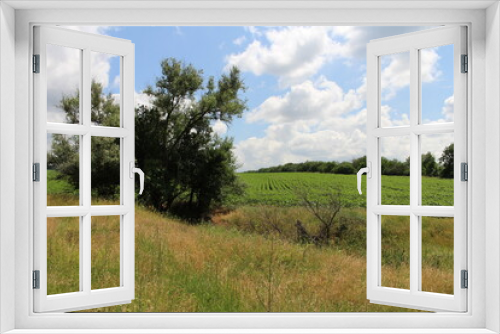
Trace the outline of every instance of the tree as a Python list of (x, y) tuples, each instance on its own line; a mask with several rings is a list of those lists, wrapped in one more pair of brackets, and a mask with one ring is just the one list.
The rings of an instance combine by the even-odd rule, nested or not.
[(194, 217), (206, 216), (212, 205), (221, 203), (230, 192), (238, 192), (241, 188), (235, 174), (236, 160), (232, 152), (233, 144), (232, 139), (221, 139), (212, 132), (211, 123), (217, 120), (229, 125), (235, 117), (240, 117), (246, 108), (246, 102), (240, 98), (240, 94), (245, 88), (238, 69), (234, 67), (226, 74), (222, 74), (218, 81), (211, 77), (204, 86), (203, 71), (172, 58), (167, 58), (161, 62), (162, 75), (156, 80), (156, 85), (145, 90), (152, 98), (152, 107), (142, 107), (138, 109), (136, 120), (136, 156), (138, 165), (145, 171), (148, 190), (144, 197), (145, 201), (159, 210), (170, 210), (181, 207), (183, 212), (187, 212)]
[(384, 157), (381, 157), (381, 169), (382, 175), (389, 175), (408, 176), (410, 172), (410, 161), (408, 157), (405, 161), (400, 161), (396, 159), (391, 160)]
[(361, 157), (353, 159), (352, 162), (353, 167), (355, 171), (356, 172), (363, 168), (367, 166), (367, 160), (366, 155)]
[(454, 176), (454, 144), (452, 143), (444, 149), (442, 155), (439, 159), (439, 161), (441, 165), (440, 175), (438, 175), (442, 178), (453, 178)]
[(427, 153), (422, 155), (421, 161), (422, 165), (422, 175), (431, 177), (438, 176), (438, 165), (435, 158), (434, 157), (431, 152), (427, 152)]
[[(92, 137), (91, 144), (91, 186), (93, 194), (100, 197), (113, 197), (119, 195), (120, 175), (120, 140), (116, 138)], [(80, 181), (79, 154), (79, 142), (76, 136), (69, 136), (52, 134), (51, 150), (47, 154), (48, 168), (57, 170), (63, 177), (67, 177), (69, 182), (78, 190)], [(102, 84), (92, 80), (91, 85), (91, 122), (95, 125), (116, 127), (120, 125), (120, 107), (115, 101), (111, 94), (104, 95)], [(78, 124), (80, 120), (80, 94), (78, 90), (71, 94), (62, 96), (59, 106), (65, 113), (67, 122), (71, 124)]]
[(356, 173), (351, 163), (349, 162), (342, 162), (335, 167), (334, 172), (336, 174), (345, 174), (347, 175)]
[(317, 220), (320, 224), (319, 231), (314, 235), (306, 229), (300, 220), (297, 220), (295, 225), (297, 229), (297, 233), (298, 241), (303, 242), (312, 242), (319, 246), (332, 243), (330, 241), (339, 241), (346, 229), (346, 226), (342, 224), (338, 216), (344, 204), (342, 201), (342, 194), (340, 189), (329, 189), (326, 193), (322, 195), (327, 201), (323, 201), (313, 200), (311, 197), (311, 191), (306, 187), (295, 189), (295, 193), (301, 200), (303, 205)]

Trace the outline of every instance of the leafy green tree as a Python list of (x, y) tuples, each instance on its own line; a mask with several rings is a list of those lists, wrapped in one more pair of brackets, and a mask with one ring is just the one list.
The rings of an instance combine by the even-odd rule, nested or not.
[(388, 159), (382, 156), (381, 161), (381, 169), (382, 175), (389, 175), (408, 176), (410, 172), (410, 162), (409, 158), (404, 161), (400, 161), (396, 159)]
[(75, 185), (75, 181), (78, 182), (79, 172), (79, 141), (77, 136), (67, 136), (59, 134), (52, 134), (50, 144), (50, 148), (47, 154), (47, 168), (50, 170), (55, 170), (61, 173), (60, 177), (67, 178), (74, 187)]
[(203, 71), (172, 58), (167, 58), (161, 62), (162, 75), (156, 80), (156, 85), (144, 91), (152, 97), (152, 107), (142, 107), (138, 109), (136, 120), (136, 156), (138, 165), (145, 171), (148, 190), (145, 194), (144, 200), (159, 210), (171, 210), (176, 206), (185, 206), (190, 215), (200, 217), (206, 215), (212, 206), (221, 203), (228, 194), (240, 188), (235, 175), (236, 160), (232, 152), (233, 145), (232, 140), (219, 138), (212, 132), (211, 123), (218, 120), (229, 125), (235, 117), (240, 117), (246, 108), (246, 101), (241, 99), (240, 94), (245, 88), (238, 69), (234, 67), (226, 74), (222, 74), (217, 81), (211, 76), (204, 86)]
[(367, 163), (367, 160), (366, 155), (361, 157), (353, 159), (352, 162), (353, 167), (356, 172), (360, 169), (366, 167)]
[(427, 152), (427, 153), (422, 155), (421, 161), (422, 165), (422, 175), (431, 177), (438, 176), (438, 164), (436, 161), (435, 157), (433, 156), (431, 152)]
[(438, 175), (442, 178), (453, 178), (454, 176), (454, 144), (452, 143), (444, 149), (442, 155), (439, 159), (439, 161), (441, 165), (440, 175)]
[[(119, 193), (120, 173), (120, 151), (119, 138), (92, 137), (91, 146), (91, 187), (95, 195), (102, 197), (112, 197)], [(61, 173), (61, 177), (66, 177), (77, 190), (79, 186), (79, 141), (76, 136), (66, 136), (58, 134), (52, 135), (51, 149), (47, 154), (48, 168), (56, 170)], [(120, 107), (115, 101), (111, 94), (104, 95), (102, 84), (92, 80), (91, 85), (91, 121), (93, 125), (110, 126), (120, 126)], [(78, 124), (80, 120), (80, 94), (78, 90), (71, 94), (63, 95), (58, 107), (65, 112), (66, 121), (71, 124)]]
[(336, 174), (354, 174), (355, 172), (352, 163), (348, 162), (342, 162), (335, 167), (334, 172)]

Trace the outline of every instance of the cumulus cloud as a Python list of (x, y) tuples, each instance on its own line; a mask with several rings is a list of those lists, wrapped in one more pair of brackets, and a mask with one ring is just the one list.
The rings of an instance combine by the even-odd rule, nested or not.
[(281, 96), (272, 96), (267, 99), (259, 106), (247, 115), (248, 122), (255, 122), (261, 120), (270, 123), (277, 123), (294, 121), (299, 120), (315, 120), (328, 118), (344, 114), (361, 107), (364, 96), (364, 90), (350, 90), (346, 92), (336, 83), (328, 80), (324, 77), (320, 77), (315, 83), (308, 80), (291, 87), (290, 91)]
[(227, 131), (227, 125), (223, 122), (219, 120), (216, 120), (211, 126), (213, 131), (218, 135), (220, 136), (224, 135)]
[[(432, 124), (449, 122), (453, 122), (454, 120), (454, 95), (451, 95), (443, 101), (443, 105), (441, 109), (441, 113), (442, 117), (438, 117), (434, 119), (429, 119), (427, 118), (423, 119), (423, 123), (426, 124)], [(425, 116), (429, 116), (427, 115), (422, 115)]]
[(421, 149), (422, 153), (431, 152), (437, 160), (440, 158), (444, 149), (451, 144), (454, 143), (454, 133), (446, 133), (444, 134), (429, 134), (421, 136)]
[(251, 72), (256, 75), (271, 74), (279, 77), (280, 84), (285, 87), (302, 81), (315, 74), (327, 61), (344, 54), (345, 51), (341, 43), (331, 38), (331, 27), (301, 27), (293, 26), (273, 29), (267, 29), (260, 35), (255, 34), (255, 28), (253, 28), (255, 39), (246, 48), (243, 52), (228, 55), (226, 61), (228, 66), (238, 66), (241, 70)]
[(246, 36), (241, 36), (233, 40), (233, 44), (238, 45), (238, 46), (243, 44), (246, 40)]
[(442, 109), (442, 113), (446, 122), (453, 122), (454, 118), (454, 95), (453, 95), (445, 99), (443, 108)]
[[(53, 45), (47, 45), (47, 49), (46, 53), (47, 57), (47, 114), (48, 121), (55, 122), (65, 122), (65, 114), (63, 110), (58, 107), (62, 96), (73, 95), (82, 88), (80, 87), (81, 73), (81, 52), (77, 49)], [(91, 52), (91, 77), (102, 84), (105, 89), (109, 86), (110, 59), (117, 56), (107, 54)], [(80, 26), (65, 26), (64, 28), (97, 34), (102, 34), (106, 35), (114, 27)]]
[(365, 128), (366, 124), (366, 109), (362, 109), (365, 92), (365, 82), (356, 90), (344, 91), (338, 84), (323, 77), (315, 82), (308, 81), (292, 86), (288, 92), (280, 96), (272, 96), (248, 114), (247, 121), (251, 122), (262, 121), (269, 123), (263, 137), (251, 137), (236, 144), (235, 151), (239, 163), (243, 164), (242, 170), (248, 170), (290, 162), (299, 162), (307, 160), (348, 160), (365, 154), (366, 140)]
[[(314, 83), (308, 81), (291, 87), (290, 91), (280, 96), (271, 96), (246, 116), (247, 122), (266, 121), (268, 125), (262, 137), (252, 137), (238, 142), (235, 146), (235, 153), (244, 171), (291, 162), (301, 162), (309, 160), (336, 161), (348, 161), (366, 154), (366, 131), (367, 111), (364, 107), (366, 85), (365, 81), (358, 89), (345, 91), (336, 83), (323, 78)], [(404, 161), (410, 154), (410, 142), (409, 137), (382, 138), (381, 149), (383, 157)], [(453, 134), (423, 136), (422, 152), (432, 151), (437, 160), (445, 147), (453, 142)], [(398, 115), (389, 105), (383, 104), (381, 108), (381, 122), (383, 127), (406, 126), (410, 124), (407, 114)], [(444, 118), (442, 121), (452, 121), (453, 109), (453, 95), (444, 101), (442, 110)]]
[[(280, 87), (287, 87), (301, 82), (317, 74), (324, 65), (336, 59), (341, 59), (347, 63), (353, 58), (364, 59), (366, 52), (366, 45), (370, 40), (425, 29), (425, 27), (336, 27), (300, 26), (292, 26), (288, 27), (247, 27), (246, 29), (253, 39), (242, 52), (230, 54), (226, 58), (226, 69), (234, 65), (245, 71), (251, 72), (256, 75), (270, 74), (278, 77)], [(247, 38), (243, 34), (240, 38)]]

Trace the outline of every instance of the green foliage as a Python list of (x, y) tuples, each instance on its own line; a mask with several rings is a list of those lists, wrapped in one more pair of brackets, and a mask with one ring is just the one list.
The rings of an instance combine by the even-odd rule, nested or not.
[[(69, 136), (58, 134), (52, 134), (51, 138), (52, 138), (50, 149), (47, 154), (48, 184), (49, 189), (56, 186), (51, 184), (53, 182), (65, 180), (63, 181), (70, 184), (65, 189), (69, 191), (70, 188), (79, 189), (79, 136)], [(48, 174), (50, 170), (52, 174)]]
[(435, 158), (432, 154), (431, 152), (427, 152), (427, 153), (422, 155), (421, 161), (422, 165), (422, 175), (425, 176), (433, 177), (434, 176), (438, 176), (438, 163), (437, 163)]
[(342, 162), (335, 167), (334, 172), (336, 174), (345, 174), (343, 175), (355, 174), (355, 171), (352, 164), (348, 162)]
[(362, 168), (366, 167), (367, 165), (367, 159), (366, 154), (365, 156), (358, 158), (353, 159), (352, 161), (352, 165), (356, 173)]
[(145, 194), (144, 201), (159, 210), (167, 210), (193, 218), (204, 218), (214, 206), (219, 206), (230, 193), (241, 193), (242, 189), (235, 174), (236, 167), (236, 159), (232, 151), (233, 145), (232, 139), (219, 137), (212, 132), (211, 122), (218, 120), (230, 125), (234, 117), (240, 117), (246, 108), (246, 103), (238, 96), (245, 89), (238, 68), (232, 68), (228, 74), (222, 74), (217, 82), (211, 76), (204, 87), (203, 72), (172, 58), (167, 58), (161, 62), (162, 74), (157, 80), (155, 88), (150, 87), (145, 91), (154, 99), (152, 108), (141, 107), (138, 111), (136, 119), (136, 156), (138, 164), (145, 171), (148, 190)]
[(68, 180), (68, 178), (63, 175), (55, 170), (47, 170), (47, 195), (74, 194), (78, 193), (72, 185)]
[(440, 172), (440, 177), (445, 178), (453, 178), (454, 176), (454, 144), (451, 144), (445, 148), (442, 155), (439, 159), (440, 164), (441, 162), (442, 168)]
[[(120, 139), (100, 137), (92, 137), (91, 146), (91, 178), (93, 195), (106, 198), (115, 197), (119, 194), (120, 160)], [(74, 189), (79, 189), (80, 174), (79, 157), (79, 137), (54, 134), (52, 136), (51, 148), (47, 154), (48, 168), (59, 172), (59, 176), (69, 181)], [(103, 85), (93, 80), (91, 84), (91, 121), (95, 125), (116, 127), (120, 125), (120, 106), (116, 104), (111, 94), (103, 95)], [(80, 123), (80, 103), (79, 98), (80, 94), (77, 90), (73, 95), (64, 95), (61, 100), (59, 106), (66, 114), (66, 121), (71, 124)]]
[(391, 160), (384, 157), (381, 157), (381, 171), (382, 175), (391, 175), (408, 176), (410, 172), (410, 162), (409, 158), (404, 162), (394, 159)]

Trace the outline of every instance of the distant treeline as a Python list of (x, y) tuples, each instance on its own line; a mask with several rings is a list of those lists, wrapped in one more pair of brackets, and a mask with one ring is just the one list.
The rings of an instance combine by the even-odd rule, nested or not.
[[(366, 166), (366, 155), (352, 160), (351, 162), (321, 161), (309, 161), (298, 163), (288, 163), (281, 165), (259, 169), (255, 171), (248, 171), (251, 172), (265, 173), (282, 172), (311, 172), (322, 173), (343, 174), (347, 175), (356, 174), (358, 170)], [(432, 177), (453, 178), (453, 161), (454, 145), (452, 144), (444, 149), (441, 157), (437, 160), (430, 151), (422, 155), (422, 175)], [(410, 172), (410, 159), (409, 157), (404, 161), (382, 157), (381, 161), (382, 175), (386, 175), (409, 176)]]

